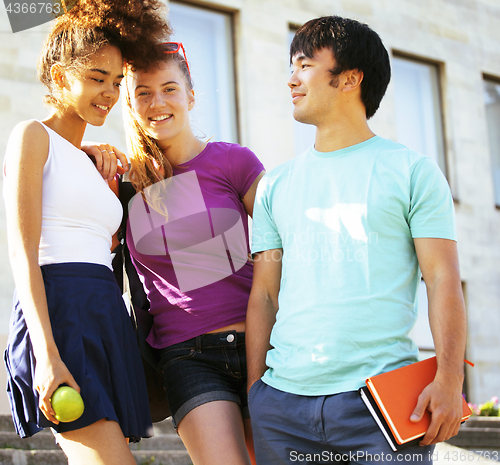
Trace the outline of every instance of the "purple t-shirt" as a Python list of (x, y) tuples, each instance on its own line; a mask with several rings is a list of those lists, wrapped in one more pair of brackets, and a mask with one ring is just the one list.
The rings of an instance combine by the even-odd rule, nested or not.
[(130, 204), (127, 237), (130, 252), (150, 302), (150, 312), (154, 318), (154, 324), (147, 340), (154, 348), (163, 348), (224, 326), (244, 321), (252, 279), (253, 266), (249, 259), (248, 217), (241, 200), (264, 167), (251, 150), (230, 143), (212, 142), (193, 159), (174, 168), (173, 176), (146, 189), (147, 203), (137, 194)]

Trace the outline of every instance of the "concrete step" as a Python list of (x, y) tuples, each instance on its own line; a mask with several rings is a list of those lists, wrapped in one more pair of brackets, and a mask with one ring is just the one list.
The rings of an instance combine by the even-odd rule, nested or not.
[(458, 435), (448, 440), (447, 443), (469, 451), (474, 451), (483, 455), (483, 457), (490, 458), (500, 462), (500, 418), (496, 417), (472, 417), (463, 424), (460, 429)]
[[(56, 443), (53, 434), (48, 430), (41, 431), (30, 438), (21, 439), (15, 432), (11, 417), (7, 415), (0, 415), (0, 465), (67, 465), (67, 460), (64, 454)], [(181, 440), (172, 426), (170, 419), (154, 424), (154, 438), (141, 439), (139, 443), (131, 444), (130, 448), (138, 465), (191, 465), (191, 460)]]
[(43, 451), (31, 451), (11, 449), (0, 449), (0, 465), (67, 465), (68, 463), (64, 454), (61, 450)]
[(154, 423), (153, 424), (154, 435), (165, 434), (173, 434), (177, 435), (172, 423), (171, 417), (168, 418), (160, 422)]
[(42, 431), (29, 438), (21, 438), (14, 432), (0, 432), (0, 449), (39, 450), (60, 450), (59, 446), (55, 443), (55, 439), (53, 435), (50, 431)]
[(0, 432), (15, 432), (15, 429), (12, 421), (12, 417), (9, 415), (4, 414), (0, 414)]
[(447, 441), (451, 444), (456, 446), (470, 449), (471, 448), (491, 448), (500, 450), (500, 428), (468, 427), (462, 427), (458, 435)]
[[(67, 465), (67, 460), (64, 454), (61, 450), (36, 450), (30, 451), (24, 450), (4, 449), (0, 449), (0, 465)], [(137, 465), (190, 465), (191, 461), (187, 451), (162, 451), (132, 451)]]
[[(59, 446), (55, 443), (55, 439), (51, 432), (47, 431), (42, 431), (29, 438), (20, 438), (15, 432), (0, 432), (0, 449), (4, 449), (8, 448), (12, 449), (37, 450), (60, 450)], [(177, 434), (155, 434), (155, 437), (142, 439), (139, 443), (130, 444), (130, 449), (138, 451), (163, 450), (186, 450), (180, 438)]]
[(446, 442), (437, 444), (433, 455), (433, 465), (476, 465), (479, 463), (484, 463), (484, 465), (498, 465), (498, 453), (494, 453), (497, 451), (467, 450), (451, 445)]
[(500, 429), (500, 417), (477, 417), (475, 416), (470, 418), (464, 423), (463, 427), (468, 428), (478, 427), (487, 428), (495, 428)]
[(143, 439), (138, 443), (130, 444), (130, 449), (139, 451), (162, 450), (186, 450), (180, 438), (177, 434), (168, 434), (166, 435), (156, 435), (151, 438)]
[(134, 451), (132, 452), (138, 465), (193, 465), (189, 456), (186, 450), (181, 451), (181, 450), (176, 451), (172, 450), (168, 451), (161, 450), (159, 451)]
[[(171, 418), (153, 424), (154, 435), (161, 434), (176, 434), (175, 430), (172, 424)], [(11, 416), (6, 414), (0, 414), (0, 432), (15, 432), (15, 429), (12, 420)]]

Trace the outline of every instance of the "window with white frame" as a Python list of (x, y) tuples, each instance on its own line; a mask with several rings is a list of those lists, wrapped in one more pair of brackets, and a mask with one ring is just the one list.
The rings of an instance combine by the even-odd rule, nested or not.
[[(316, 131), (316, 127), (312, 125), (301, 123), (295, 120), (292, 115), (293, 109), (293, 104), (290, 98), (290, 104), (292, 109), (290, 114), (293, 119), (293, 124), (295, 152), (295, 157), (301, 154), (314, 144)], [(296, 31), (296, 29), (292, 28), (289, 33), (289, 37), (288, 45), (290, 46)]]
[(489, 147), (491, 155), (493, 181), (494, 185), (495, 201), (496, 206), (500, 208), (500, 130), (500, 80), (496, 81), (491, 79), (485, 78), (484, 81), (484, 97), (486, 109), (486, 114), (489, 142)]
[(397, 141), (413, 150), (431, 157), (436, 161), (446, 175), (445, 153), (439, 75), (438, 65), (395, 55), (392, 60), (392, 78), (394, 90), (396, 126)]
[(173, 29), (172, 41), (182, 42), (185, 48), (194, 84), (196, 103), (191, 113), (191, 121), (193, 129), (196, 135), (204, 139), (218, 140), (237, 143), (238, 139), (233, 48), (232, 16), (226, 13), (177, 2), (169, 1), (169, 19)]

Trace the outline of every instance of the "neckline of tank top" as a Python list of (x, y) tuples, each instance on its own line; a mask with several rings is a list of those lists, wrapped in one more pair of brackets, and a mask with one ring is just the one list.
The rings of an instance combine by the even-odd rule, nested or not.
[(46, 129), (57, 136), (60, 139), (71, 146), (74, 149), (85, 154), (87, 156), (88, 156), (82, 149), (77, 147), (72, 143), (61, 135), (56, 131), (51, 128), (41, 121), (37, 120), (36, 121), (38, 122)]

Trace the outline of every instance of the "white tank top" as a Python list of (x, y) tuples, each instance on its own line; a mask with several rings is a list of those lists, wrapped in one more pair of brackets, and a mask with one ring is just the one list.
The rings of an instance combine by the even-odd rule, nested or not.
[(49, 134), (50, 144), (48, 158), (45, 164), (43, 173), (42, 226), (39, 250), (39, 265), (73, 262), (84, 262), (104, 265), (111, 269), (111, 238), (118, 228), (122, 217), (122, 208), (119, 200), (99, 173), (87, 155), (57, 133), (41, 123)]

